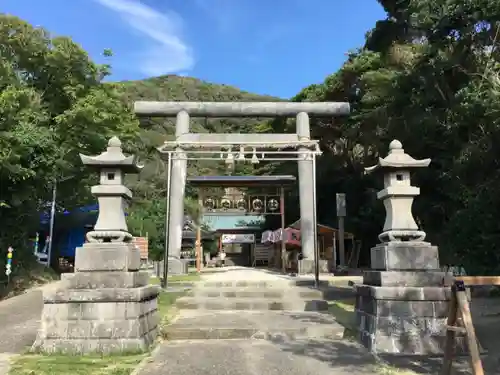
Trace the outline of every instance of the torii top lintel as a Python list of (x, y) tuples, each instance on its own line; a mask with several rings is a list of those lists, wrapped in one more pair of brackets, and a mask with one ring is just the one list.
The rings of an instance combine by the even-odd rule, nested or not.
[(302, 112), (318, 117), (323, 117), (344, 116), (350, 114), (350, 107), (349, 103), (343, 102), (182, 102), (136, 101), (134, 104), (134, 111), (136, 115), (148, 117), (175, 117), (179, 112), (184, 111), (188, 113), (191, 117), (280, 117), (278, 116), (292, 117)]

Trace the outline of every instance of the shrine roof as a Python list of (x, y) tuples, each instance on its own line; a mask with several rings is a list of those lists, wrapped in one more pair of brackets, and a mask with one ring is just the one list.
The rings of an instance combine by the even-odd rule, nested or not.
[(269, 175), (271, 176), (204, 176), (188, 177), (187, 182), (195, 187), (251, 187), (268, 186), (277, 187), (293, 185), (296, 181), (296, 177), (289, 175), (276, 176)]

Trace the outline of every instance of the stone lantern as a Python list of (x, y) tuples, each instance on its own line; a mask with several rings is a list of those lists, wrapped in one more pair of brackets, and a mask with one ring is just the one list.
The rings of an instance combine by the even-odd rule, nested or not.
[(44, 291), (44, 305), (39, 332), (33, 348), (43, 352), (89, 353), (94, 352), (104, 353), (146, 350), (155, 341), (157, 334), (157, 298), (160, 288), (149, 284), (149, 272), (140, 270), (140, 251), (132, 242), (133, 236), (128, 232), (125, 217), (125, 206), (132, 196), (131, 191), (123, 185), (125, 173), (137, 173), (140, 169), (135, 156), (126, 156), (122, 152), (120, 139), (114, 137), (109, 140), (107, 150), (98, 156), (90, 156), (80, 155), (83, 164), (96, 169), (100, 174), (100, 184), (92, 187), (91, 191), (97, 197), (99, 205), (99, 215), (93, 231), (87, 234), (87, 241), (75, 251), (75, 272), (61, 275), (60, 287)]
[(388, 157), (380, 158), (377, 165), (365, 169), (369, 173), (376, 170), (384, 172), (384, 189), (377, 193), (377, 198), (383, 201), (386, 211), (386, 218), (382, 233), (379, 235), (380, 243), (371, 249), (371, 270), (363, 273), (363, 284), (356, 287), (356, 323), (359, 334), (359, 340), (371, 351), (377, 353), (420, 354), (437, 354), (442, 353), (451, 290), (442, 285), (446, 274), (440, 270), (438, 248), (425, 241), (425, 233), (417, 227), (411, 211), (413, 199), (419, 195), (419, 188), (411, 185), (410, 178), (410, 169), (420, 167), (427, 167), (430, 163), (430, 159), (416, 160), (404, 152), (401, 142), (394, 140), (390, 143)]
[(125, 210), (132, 197), (132, 193), (127, 187), (123, 185), (124, 179), (126, 173), (139, 173), (142, 167), (138, 165), (136, 156), (125, 156), (122, 152), (120, 140), (116, 137), (112, 137), (109, 141), (108, 146), (106, 151), (97, 156), (88, 156), (80, 154), (81, 161), (85, 165), (98, 170), (100, 177), (100, 185), (93, 186), (91, 189), (92, 194), (97, 198), (99, 206), (99, 214), (93, 230), (86, 235), (89, 242), (127, 242), (131, 241), (132, 237), (128, 231), (125, 214)]
[(417, 187), (411, 186), (410, 173), (410, 169), (415, 168), (427, 167), (431, 163), (431, 159), (417, 160), (405, 153), (401, 143), (397, 140), (393, 140), (389, 146), (389, 155), (385, 158), (380, 158), (377, 165), (365, 169), (366, 173), (370, 173), (376, 170), (379, 170), (384, 173), (384, 189), (377, 193), (377, 198), (383, 201), (386, 211), (386, 218), (382, 233), (378, 236), (382, 242), (397, 241), (423, 241), (425, 238), (425, 232), (419, 230), (412, 213), (412, 205), (414, 197), (418, 196), (421, 190)]

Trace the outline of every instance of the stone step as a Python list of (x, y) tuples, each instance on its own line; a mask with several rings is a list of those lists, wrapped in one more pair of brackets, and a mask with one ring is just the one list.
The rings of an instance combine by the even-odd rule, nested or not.
[(296, 298), (317, 299), (322, 300), (325, 293), (319, 290), (304, 288), (259, 288), (251, 287), (229, 288), (210, 288), (206, 287), (204, 288), (197, 288), (192, 290), (190, 294), (197, 297), (216, 298), (260, 298), (267, 299)]
[(264, 311), (227, 311), (183, 310), (180, 318), (165, 328), (162, 334), (167, 340), (195, 340), (218, 339), (270, 339), (280, 337), (286, 337), (292, 339), (316, 339), (327, 338), (331, 339), (342, 338), (344, 334), (344, 327), (337, 322), (334, 317), (326, 313), (316, 312)]
[[(250, 287), (269, 288), (278, 287), (302, 287), (315, 288), (315, 281), (311, 278), (299, 278), (301, 277), (293, 278), (285, 277), (281, 279), (265, 280), (248, 279), (224, 280), (206, 280), (199, 282), (197, 286), (203, 287), (214, 288)], [(362, 278), (357, 277), (347, 278), (348, 277), (340, 279), (324, 280), (319, 280), (319, 288), (321, 289), (331, 287), (349, 287), (349, 281), (362, 282)]]
[(246, 287), (257, 288), (288, 288), (296, 285), (292, 280), (284, 279), (282, 280), (235, 280), (213, 281), (204, 281), (199, 283), (198, 287), (203, 288), (242, 288)]
[(291, 298), (270, 299), (254, 298), (215, 298), (205, 297), (189, 296), (180, 298), (176, 302), (176, 307), (180, 309), (217, 310), (261, 310), (259, 311), (274, 310), (301, 311), (328, 311), (328, 303), (323, 300)]
[(189, 293), (194, 296), (220, 298), (305, 298), (331, 300), (338, 300), (355, 298), (355, 292), (350, 286), (334, 286), (322, 287), (318, 289), (307, 287), (287, 285), (285, 286), (276, 284), (267, 287), (249, 286), (238, 286), (216, 287), (208, 285), (199, 285)]

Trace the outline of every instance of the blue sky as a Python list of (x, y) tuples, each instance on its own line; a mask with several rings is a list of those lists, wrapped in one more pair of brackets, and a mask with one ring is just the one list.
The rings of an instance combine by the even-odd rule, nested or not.
[(37, 26), (42, 26), (54, 34), (70, 36), (87, 50), (95, 61), (103, 62), (102, 50), (111, 49), (114, 55), (110, 62), (113, 68), (112, 80), (130, 80), (165, 74), (179, 74), (192, 76), (212, 82), (233, 85), (251, 92), (289, 98), (310, 84), (318, 83), (341, 66), (348, 51), (362, 45), (365, 33), (373, 27), (376, 21), (385, 17), (383, 10), (376, 0), (0, 0), (0, 11), (18, 16)]

